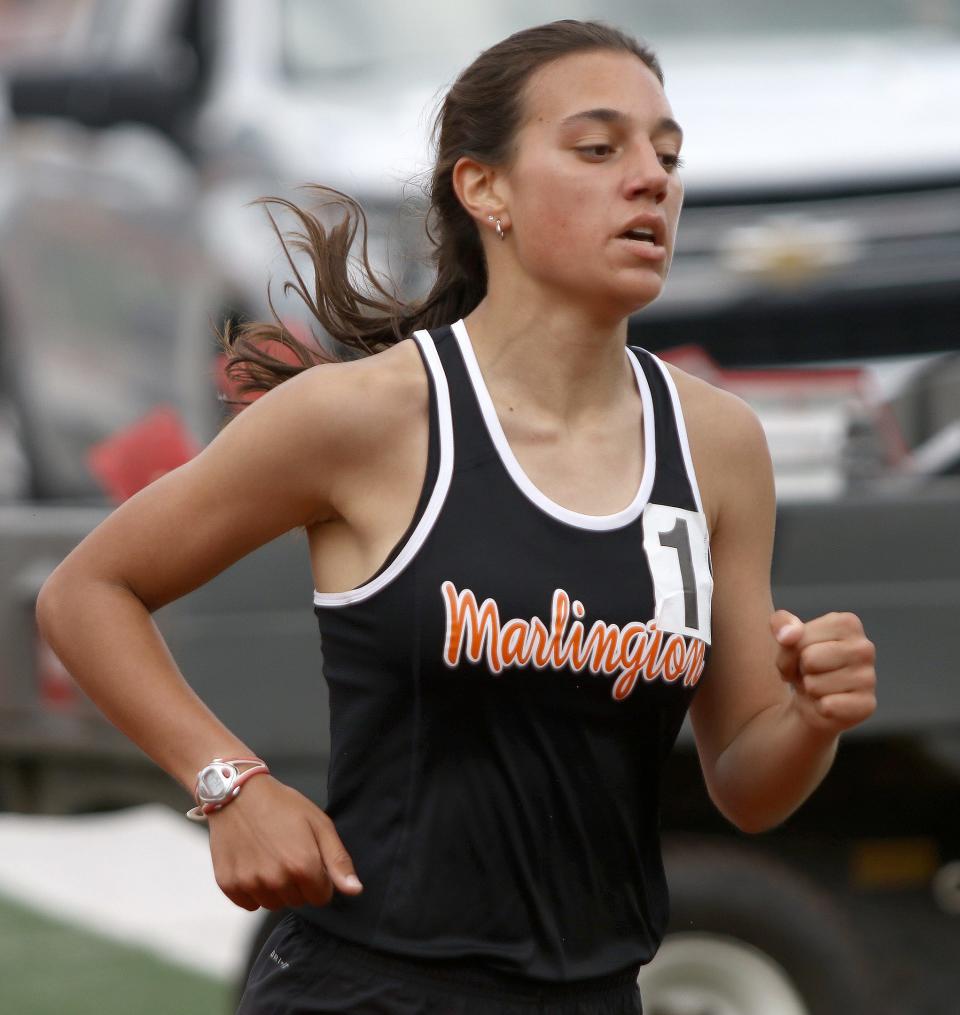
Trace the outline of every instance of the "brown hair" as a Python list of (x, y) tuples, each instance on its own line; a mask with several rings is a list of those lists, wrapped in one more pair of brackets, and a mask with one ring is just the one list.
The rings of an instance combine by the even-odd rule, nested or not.
[[(303, 223), (304, 232), (295, 234), (295, 248), (309, 255), (315, 271), (315, 293), (311, 295), (269, 210), (268, 215), (297, 281), (284, 283), (284, 293), (293, 288), (328, 335), (355, 356), (374, 353), (399, 342), (416, 329), (437, 327), (465, 316), (483, 299), (487, 284), (487, 268), (477, 224), (461, 204), (452, 185), (452, 168), (465, 155), (489, 165), (508, 166), (515, 154), (515, 138), (523, 120), (523, 88), (536, 69), (567, 54), (596, 49), (629, 52), (643, 61), (663, 85), (663, 72), (653, 50), (627, 34), (602, 22), (565, 19), (521, 30), (485, 50), (455, 79), (434, 118), (430, 136), (436, 155), (427, 195), (429, 204), (424, 226), (437, 276), (429, 293), (420, 300), (407, 301), (379, 281), (369, 262), (367, 252), (367, 220), (361, 205), (345, 193), (316, 183), (307, 186), (324, 194), (322, 206), (341, 205), (346, 211), (341, 221), (329, 229), (315, 216), (282, 197), (260, 197), (250, 204), (275, 202), (292, 210)], [(268, 301), (277, 323), (250, 322), (234, 325), (228, 319), (216, 338), (226, 357), (224, 372), (237, 392), (264, 392), (310, 366), (342, 358), (323, 349), (319, 342), (308, 345), (293, 337), (277, 316), (268, 288)], [(362, 287), (355, 286), (348, 275), (350, 250), (361, 222)], [(292, 352), (278, 359), (262, 347), (275, 342)], [(248, 405), (223, 397), (226, 404)]]

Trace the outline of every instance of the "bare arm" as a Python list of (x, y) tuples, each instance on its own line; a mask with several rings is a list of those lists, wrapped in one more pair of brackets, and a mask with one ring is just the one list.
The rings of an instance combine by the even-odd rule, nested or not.
[[(380, 364), (361, 362), (319, 365), (282, 383), (240, 412), (194, 459), (156, 480), (118, 507), (64, 559), (40, 589), (36, 616), (42, 633), (74, 678), (107, 718), (192, 794), (196, 771), (215, 756), (254, 757), (257, 749), (239, 739), (210, 711), (185, 680), (151, 616), (155, 610), (201, 586), (243, 556), (293, 528), (336, 516), (337, 484), (345, 461), (364, 453), (365, 428), (370, 429), (370, 383), (385, 374)], [(287, 825), (283, 847), (264, 849), (262, 832), (269, 798), (271, 823), (280, 790), (291, 807), (296, 791), (263, 774), (251, 779), (234, 802), (210, 816), (211, 840), (218, 827), (228, 826), (239, 843), (238, 824), (263, 850), (258, 873), (225, 847), (217, 872), (222, 889), (239, 905), (255, 910), (259, 901), (271, 908), (308, 901), (324, 903), (330, 895), (314, 889), (292, 892), (285, 871), (290, 866), (313, 886), (319, 876), (309, 851), (333, 828), (324, 813), (300, 796), (295, 835)], [(345, 849), (331, 838), (333, 854), (342, 859), (344, 876), (352, 871)]]
[(801, 640), (788, 634), (789, 647), (776, 641), (774, 630), (793, 614), (773, 607), (770, 584), (776, 512), (773, 468), (763, 428), (754, 411), (738, 397), (717, 391), (709, 402), (714, 423), (705, 439), (704, 472), (713, 468), (711, 488), (718, 494), (718, 520), (711, 540), (714, 571), (713, 651), (689, 711), (708, 792), (719, 810), (744, 832), (762, 832), (782, 822), (812, 794), (829, 771), (837, 750), (839, 730), (867, 717), (875, 706), (873, 648), (853, 615), (832, 613), (806, 622)]

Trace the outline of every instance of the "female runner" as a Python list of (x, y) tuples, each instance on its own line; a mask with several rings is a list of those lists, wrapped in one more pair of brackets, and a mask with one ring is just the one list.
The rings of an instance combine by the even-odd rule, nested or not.
[[(318, 277), (313, 313), (332, 338), (365, 356), (341, 361), (301, 346), (302, 369), (272, 359), (257, 343), (282, 329), (249, 325), (226, 346), (248, 389), (266, 392), (231, 420), (200, 454), (131, 497), (77, 546), (43, 586), (36, 611), (44, 636), (104, 714), (198, 799), (193, 815), (207, 818), (215, 877), (224, 894), (246, 910), (291, 908), (259, 952), (240, 1005), (240, 1013), (641, 1013), (637, 971), (654, 957), (668, 922), (668, 899), (659, 845), (658, 774), (689, 708), (706, 786), (717, 808), (741, 831), (757, 833), (783, 821), (808, 797), (830, 768), (840, 734), (875, 711), (874, 649), (855, 614), (834, 612), (805, 621), (772, 605), (769, 582), (775, 509), (771, 462), (760, 422), (744, 401), (626, 343), (627, 318), (660, 295), (670, 265), (682, 202), (681, 141), (654, 52), (618, 30), (595, 22), (560, 21), (521, 31), (480, 54), (453, 84), (439, 112), (431, 196), (437, 282), (424, 300), (407, 304), (377, 285), (358, 292), (345, 269), (355, 203), (333, 231), (304, 214)], [(300, 525), (307, 531), (332, 715), (327, 810), (271, 776), (254, 751), (217, 720), (184, 680), (150, 617), (154, 610), (188, 593), (261, 545)], [(242, 792), (224, 796), (239, 772)]]

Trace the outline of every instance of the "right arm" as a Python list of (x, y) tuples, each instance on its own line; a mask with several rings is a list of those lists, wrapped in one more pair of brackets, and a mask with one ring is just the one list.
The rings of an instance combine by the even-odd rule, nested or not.
[[(256, 757), (256, 752), (225, 727), (185, 681), (150, 614), (160, 607), (191, 592), (258, 547), (292, 529), (336, 517), (337, 480), (363, 436), (362, 406), (367, 405), (372, 363), (359, 361), (315, 366), (271, 389), (233, 418), (197, 456), (143, 488), (119, 506), (60, 563), (41, 588), (35, 610), (40, 631), (81, 688), (109, 720), (192, 795), (197, 771), (214, 757)], [(265, 773), (249, 779), (235, 801), (207, 816), (215, 871), (220, 889), (238, 905), (248, 909), (328, 903), (334, 889), (357, 893), (345, 879), (355, 871), (328, 815), (301, 794)]]

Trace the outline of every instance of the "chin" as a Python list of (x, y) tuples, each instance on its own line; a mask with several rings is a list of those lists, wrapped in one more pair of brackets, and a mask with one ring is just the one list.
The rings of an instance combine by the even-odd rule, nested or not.
[[(576, 301), (595, 308), (599, 316), (605, 318), (613, 316), (620, 320), (644, 308), (660, 296), (663, 290), (663, 281), (651, 273), (639, 282), (636, 276), (630, 279), (617, 278), (613, 280), (608, 276), (597, 279), (580, 278), (567, 280), (563, 290), (568, 298), (577, 293)], [(619, 285), (610, 283), (620, 281)]]
[(608, 303), (620, 306), (621, 316), (629, 316), (641, 310), (656, 300), (661, 294), (663, 290), (663, 283), (651, 282), (642, 286), (635, 285), (626, 290), (611, 291), (608, 298)]
[(628, 312), (629, 314), (636, 313), (655, 301), (662, 293), (664, 287), (660, 286), (655, 291), (639, 299)]

